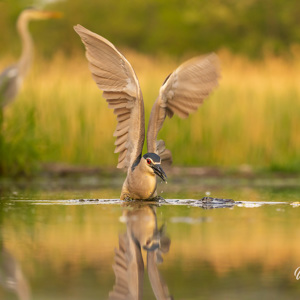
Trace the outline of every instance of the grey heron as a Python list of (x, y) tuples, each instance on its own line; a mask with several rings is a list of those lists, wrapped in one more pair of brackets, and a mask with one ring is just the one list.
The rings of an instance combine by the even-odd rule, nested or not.
[(32, 62), (33, 56), (33, 41), (28, 29), (28, 23), (32, 20), (40, 20), (52, 18), (57, 18), (61, 17), (61, 13), (57, 12), (45, 11), (31, 8), (23, 10), (18, 18), (17, 23), (17, 29), (21, 39), (22, 45), (22, 52), (20, 58), (17, 63), (10, 66), (5, 69), (0, 75), (0, 108), (2, 109), (16, 97), (21, 86), (22, 82), (24, 78), (27, 74), (30, 68)]

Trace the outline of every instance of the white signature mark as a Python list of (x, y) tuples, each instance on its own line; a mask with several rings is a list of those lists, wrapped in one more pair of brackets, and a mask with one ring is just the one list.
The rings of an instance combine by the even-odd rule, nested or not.
[(295, 270), (294, 275), (296, 278), (296, 280), (299, 280), (300, 278), (300, 267), (299, 267)]

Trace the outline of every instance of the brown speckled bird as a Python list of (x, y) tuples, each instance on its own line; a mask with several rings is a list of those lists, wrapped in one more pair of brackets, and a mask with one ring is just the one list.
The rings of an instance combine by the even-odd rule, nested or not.
[(150, 117), (147, 134), (147, 153), (142, 157), (142, 150), (145, 138), (145, 122), (143, 98), (138, 79), (131, 65), (127, 60), (116, 48), (111, 42), (79, 25), (73, 27), (79, 35), (86, 49), (86, 55), (93, 78), (97, 85), (103, 92), (103, 96), (108, 103), (109, 108), (113, 108), (117, 117), (118, 123), (114, 134), (116, 138), (115, 145), (115, 153), (120, 153), (117, 168), (127, 168), (127, 176), (123, 185), (120, 199), (148, 199), (156, 196), (156, 175), (165, 181), (166, 175), (161, 166), (162, 161), (172, 161), (172, 156), (162, 140), (157, 141), (157, 136), (167, 115), (171, 118), (175, 113), (181, 118), (187, 118), (190, 113), (195, 112), (203, 101), (218, 86), (219, 70), (218, 57), (213, 53), (206, 56), (196, 57), (185, 62), (166, 78), (159, 91), (159, 95), (153, 106)]

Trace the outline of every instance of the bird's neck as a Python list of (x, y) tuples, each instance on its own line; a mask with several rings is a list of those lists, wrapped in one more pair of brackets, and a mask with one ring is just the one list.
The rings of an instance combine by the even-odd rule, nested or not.
[(21, 74), (26, 74), (28, 71), (30, 67), (33, 55), (33, 43), (28, 28), (28, 19), (24, 17), (21, 16), (18, 20), (17, 25), (17, 29), (22, 41), (22, 51), (21, 56), (18, 63), (20, 70)]

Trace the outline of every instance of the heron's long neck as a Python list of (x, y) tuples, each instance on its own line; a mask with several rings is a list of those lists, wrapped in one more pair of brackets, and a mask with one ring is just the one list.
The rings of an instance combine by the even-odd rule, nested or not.
[(25, 18), (23, 18), (22, 17), (18, 19), (17, 25), (17, 29), (21, 38), (22, 44), (22, 51), (21, 56), (18, 63), (20, 70), (22, 74), (26, 74), (28, 71), (30, 67), (33, 55), (33, 43), (28, 28), (28, 20)]

